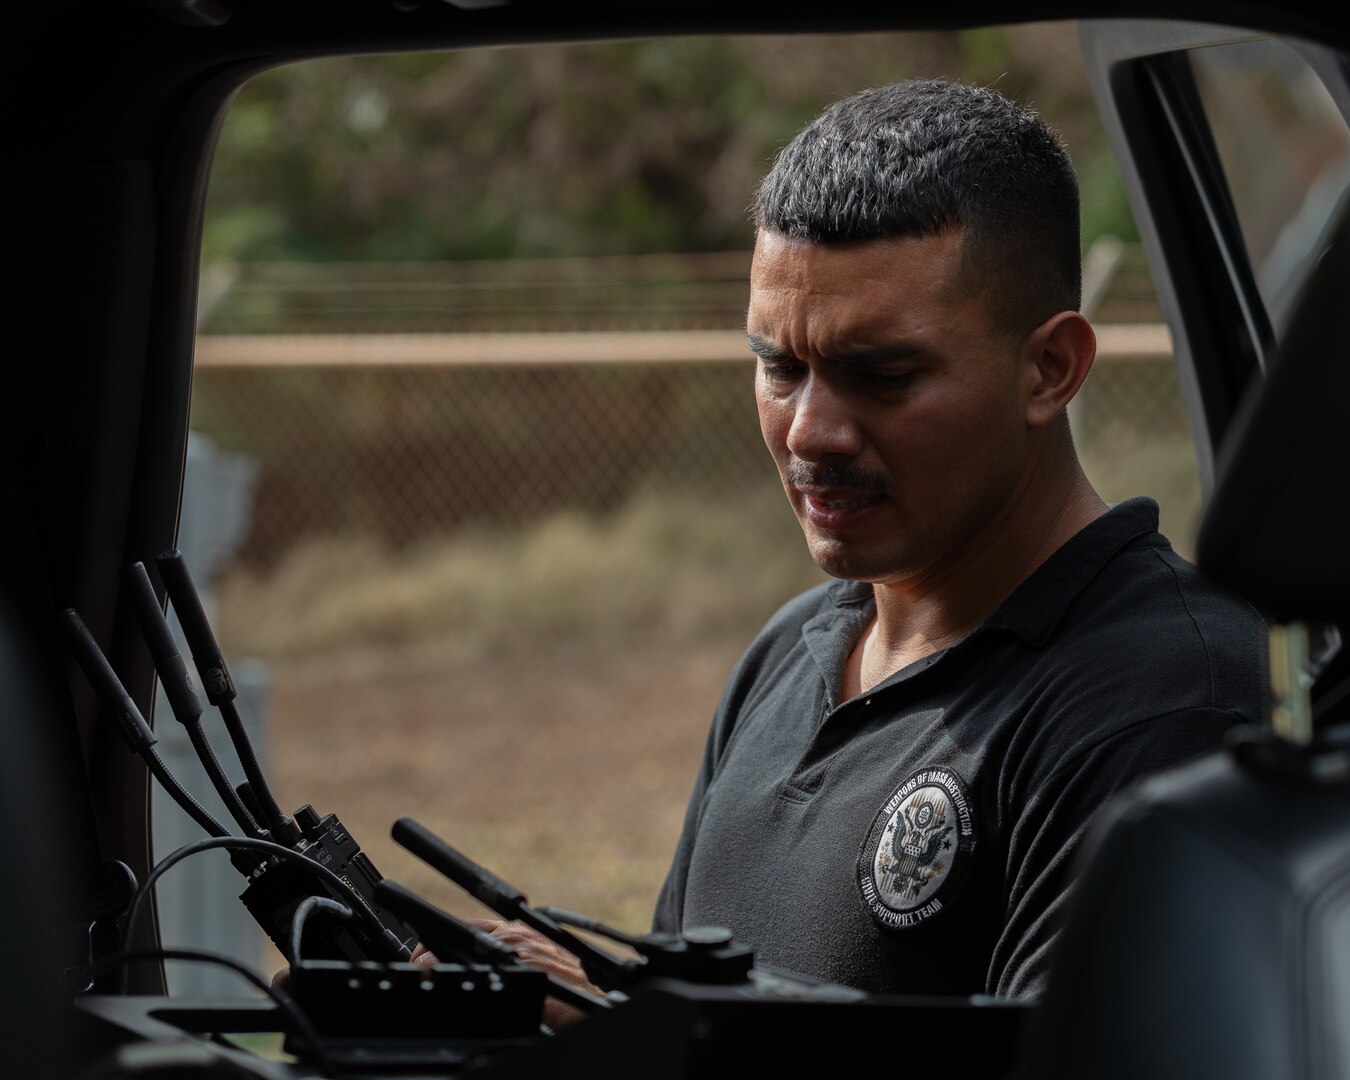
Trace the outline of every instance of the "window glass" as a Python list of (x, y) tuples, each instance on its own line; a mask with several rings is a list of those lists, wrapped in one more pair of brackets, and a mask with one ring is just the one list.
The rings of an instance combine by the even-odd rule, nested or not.
[[(384, 872), (462, 915), (484, 912), (388, 839), (391, 820), (410, 814), (540, 901), (583, 911), (630, 930), (644, 929), (675, 843), (710, 718), (730, 669), (768, 615), (818, 579), (759, 433), (743, 326), (752, 235), (745, 208), (773, 153), (830, 100), (901, 77), (941, 76), (985, 83), (1038, 108), (1063, 134), (1080, 177), (1092, 313), (1103, 347), (1072, 419), (1085, 469), (1106, 499), (1158, 496), (1165, 529), (1184, 550), (1198, 496), (1193, 455), (1168, 342), (1119, 179), (1086, 84), (1071, 23), (955, 33), (699, 39), (323, 60), (268, 72), (241, 89), (223, 126), (208, 197), (182, 544), (205, 591), (281, 804), (336, 812)], [(224, 858), (218, 885), (160, 886), (166, 943), (190, 944), (189, 934), (222, 927), (205, 945), (239, 956), (258, 952), (224, 933), (252, 933)], [(193, 837), (176, 806), (157, 806), (160, 852)], [(183, 992), (234, 993), (234, 982), (189, 986), (186, 965), (168, 971)]]
[(1293, 48), (1280, 42), (1254, 41), (1195, 50), (1191, 55), (1192, 66), (1224, 169), (1261, 294), (1278, 333), (1333, 212), (1350, 185), (1350, 130), (1318, 75)]

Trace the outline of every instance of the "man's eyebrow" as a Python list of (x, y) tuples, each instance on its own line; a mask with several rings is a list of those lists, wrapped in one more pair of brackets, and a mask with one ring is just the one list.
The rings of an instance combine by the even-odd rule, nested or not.
[(829, 358), (830, 362), (845, 367), (860, 367), (877, 366), (909, 359), (926, 352), (922, 346), (908, 342), (897, 342), (886, 344), (864, 347), (833, 354)]
[(752, 332), (747, 332), (747, 340), (750, 350), (761, 358), (766, 360), (791, 359), (791, 353), (781, 349), (766, 339)]
[[(828, 358), (831, 363), (846, 367), (861, 367), (876, 366), (912, 358), (926, 351), (922, 346), (909, 342), (897, 342), (847, 350), (833, 355)], [(747, 331), (747, 340), (750, 350), (761, 358), (767, 360), (786, 360), (795, 359), (792, 353), (753, 333)]]

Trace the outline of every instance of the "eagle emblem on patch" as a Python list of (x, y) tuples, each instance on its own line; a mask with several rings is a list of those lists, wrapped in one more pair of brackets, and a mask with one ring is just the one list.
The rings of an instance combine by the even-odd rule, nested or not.
[(949, 903), (969, 867), (975, 836), (971, 808), (964, 784), (952, 770), (939, 767), (923, 768), (904, 781), (876, 815), (860, 852), (857, 873), (861, 896), (874, 917), (886, 927), (897, 929), (918, 925), (938, 915)]

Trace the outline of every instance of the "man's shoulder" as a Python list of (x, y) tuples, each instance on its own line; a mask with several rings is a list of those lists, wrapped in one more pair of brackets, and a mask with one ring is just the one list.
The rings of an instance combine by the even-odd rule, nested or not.
[(1173, 766), (1218, 748), (1224, 731), (1235, 724), (1259, 722), (1264, 712), (1266, 622), (1248, 602), (1212, 581), (1177, 554), (1160, 534), (1140, 534), (1114, 552), (1078, 590), (1037, 650), (1012, 697), (1025, 703), (1009, 741), (1009, 755), (1016, 762), (1009, 788), (1030, 800), (1057, 776), (1065, 778), (1103, 763), (1122, 780)]
[(1070, 539), (1018, 589), (993, 620), (1041, 643), (1094, 633), (1155, 635), (1161, 632), (1177, 636), (1180, 641), (1248, 641), (1265, 627), (1258, 612), (1243, 599), (1213, 582), (1174, 551), (1168, 539), (1158, 531), (1159, 507), (1152, 499), (1136, 498), (1114, 505)]
[(1177, 662), (1190, 663), (1212, 651), (1236, 653), (1246, 659), (1263, 648), (1264, 622), (1247, 601), (1223, 589), (1174, 552), (1168, 540), (1158, 530), (1159, 508), (1152, 499), (1136, 498), (1115, 505), (1072, 537), (1027, 579), (988, 622), (991, 627), (1011, 630), (1036, 647), (1048, 647), (1057, 657), (1082, 653), (1097, 669), (1130, 666), (1137, 660), (1160, 661), (1159, 648)]
[(1211, 580), (1176, 552), (1160, 535), (1155, 543), (1144, 540), (1121, 551), (1083, 591), (1069, 617), (1081, 632), (1099, 628), (1150, 635), (1165, 631), (1182, 641), (1248, 649), (1264, 635), (1265, 621), (1248, 601)]
[(1115, 691), (1123, 714), (1165, 713), (1188, 708), (1231, 710), (1255, 720), (1263, 694), (1266, 623), (1249, 602), (1215, 583), (1158, 537), (1156, 542), (1143, 539), (1119, 552), (1079, 594), (1055, 636), (1054, 649), (1068, 671), (1078, 671), (1092, 683), (1101, 699)]

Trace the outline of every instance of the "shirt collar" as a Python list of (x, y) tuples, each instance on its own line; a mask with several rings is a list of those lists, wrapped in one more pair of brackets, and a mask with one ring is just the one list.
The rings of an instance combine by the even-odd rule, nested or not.
[(1044, 645), (1075, 598), (1120, 551), (1141, 537), (1151, 538), (1153, 546), (1166, 546), (1167, 542), (1157, 531), (1159, 522), (1159, 506), (1152, 498), (1138, 497), (1111, 506), (1107, 513), (1090, 523), (1069, 539), (1024, 581), (980, 629), (1008, 629), (1035, 646)]

